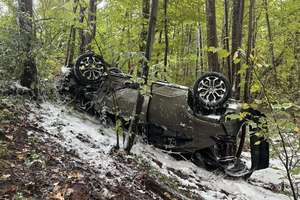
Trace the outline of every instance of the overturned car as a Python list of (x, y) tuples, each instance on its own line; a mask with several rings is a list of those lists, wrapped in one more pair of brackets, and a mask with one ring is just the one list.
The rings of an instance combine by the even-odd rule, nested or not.
[[(150, 94), (141, 95), (140, 89), (141, 85), (132, 81), (132, 77), (115, 68), (111, 68), (101, 57), (92, 53), (87, 53), (80, 56), (74, 65), (69, 67), (70, 73), (64, 80), (64, 88), (68, 88), (68, 92), (72, 94), (78, 102), (80, 107), (85, 110), (105, 111), (109, 116), (117, 115), (124, 119), (131, 119), (132, 115), (138, 115), (137, 123), (139, 132), (145, 136), (150, 143), (158, 147), (185, 154), (190, 155), (194, 163), (209, 169), (214, 169), (218, 168), (224, 170), (226, 174), (236, 177), (248, 177), (256, 170), (267, 168), (269, 164), (269, 143), (262, 137), (258, 137), (255, 133), (262, 130), (259, 118), (264, 116), (259, 112), (248, 108), (247, 120), (230, 119), (231, 114), (242, 112), (240, 104), (235, 100), (230, 98), (231, 90), (229, 82), (223, 75), (213, 72), (204, 74), (197, 80), (192, 88), (161, 81), (151, 83)], [(252, 164), (250, 169), (239, 159), (245, 138), (240, 128), (245, 125), (245, 120), (253, 121), (256, 126), (252, 126), (247, 129), (250, 136), (251, 158)]]

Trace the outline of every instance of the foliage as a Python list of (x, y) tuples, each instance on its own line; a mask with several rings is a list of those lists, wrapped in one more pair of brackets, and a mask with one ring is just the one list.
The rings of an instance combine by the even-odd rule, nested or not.
[[(268, 0), (268, 5), (266, 10), (263, 1), (256, 1), (255, 10), (255, 26), (254, 30), (255, 46), (250, 52), (243, 50), (248, 48), (247, 38), (249, 34), (248, 27), (248, 16), (249, 3), (245, 0), (243, 32), (244, 36), (241, 47), (237, 52), (231, 52), (224, 46), (224, 1), (216, 1), (216, 12), (217, 34), (219, 38), (219, 47), (211, 47), (206, 45), (207, 35), (205, 15), (205, 0), (175, 0), (169, 1), (167, 13), (169, 46), (167, 59), (168, 63), (164, 66), (165, 37), (164, 30), (165, 21), (164, 16), (163, 1), (160, 0), (154, 46), (150, 63), (150, 81), (164, 79), (168, 81), (191, 86), (199, 75), (208, 70), (207, 63), (207, 52), (213, 52), (218, 54), (221, 71), (227, 73), (228, 67), (225, 63), (226, 59), (235, 64), (240, 63), (242, 67), (238, 73), (241, 77), (240, 86), (244, 86), (246, 82), (246, 75), (249, 70), (251, 74), (249, 84), (251, 99), (243, 106), (257, 108), (265, 111), (270, 132), (266, 135), (270, 141), (274, 141), (273, 147), (279, 157), (284, 143), (291, 149), (291, 156), (299, 149), (300, 133), (299, 135), (300, 123), (299, 109), (300, 101), (300, 25), (299, 21), (300, 9), (300, 1), (290, 0)], [(125, 72), (133, 73), (133, 81), (139, 82), (138, 75), (145, 58), (140, 48), (145, 42), (141, 37), (143, 25), (148, 23), (142, 13), (142, 0), (99, 0), (96, 16), (97, 20), (96, 38), (92, 42), (92, 50), (104, 57), (107, 62), (120, 68)], [(75, 40), (75, 58), (79, 52), (80, 39), (78, 35), (79, 30), (89, 31), (86, 21), (80, 22), (79, 8), (75, 14), (73, 10), (75, 3), (71, 0), (39, 0), (34, 6), (34, 29), (35, 35), (33, 51), (37, 64), (40, 79), (54, 79), (64, 64), (71, 26), (75, 27), (77, 33)], [(0, 6), (4, 6), (6, 11), (0, 14), (0, 80), (10, 79), (17, 80), (23, 67), (19, 63), (23, 56), (22, 46), (24, 38), (20, 35), (17, 17), (17, 4), (7, 0), (0, 0)], [(0, 110), (1, 120), (11, 116), (4, 110)], [(118, 134), (123, 134), (122, 125), (118, 122), (116, 128)], [(299, 173), (299, 165), (290, 168), (292, 174)], [(270, 28), (266, 23), (266, 12), (270, 17)], [(80, 5), (88, 5), (88, 0), (79, 0)], [(150, 89), (145, 85), (140, 92), (145, 93)], [(242, 113), (232, 118), (244, 118), (246, 114)], [(269, 47), (271, 43), (274, 49), (274, 59)], [(281, 142), (277, 143), (278, 133), (282, 134)], [(232, 3), (229, 3), (229, 14), (232, 10)], [(245, 87), (241, 87), (242, 95)], [(273, 37), (270, 37), (269, 27)], [(228, 28), (231, 29), (231, 20)]]

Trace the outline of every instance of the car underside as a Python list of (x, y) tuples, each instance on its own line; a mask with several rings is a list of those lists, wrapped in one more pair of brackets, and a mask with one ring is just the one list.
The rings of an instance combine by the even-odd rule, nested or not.
[[(118, 68), (112, 68), (99, 56), (92, 53), (87, 53), (80, 56), (74, 65), (68, 67), (69, 73), (64, 76), (62, 86), (59, 90), (61, 94), (71, 94), (78, 103), (78, 107), (86, 111), (106, 115), (112, 118), (116, 115), (126, 121), (131, 121), (133, 116), (137, 117), (138, 134), (144, 135), (148, 142), (160, 148), (191, 155), (194, 163), (208, 169), (221, 169), (227, 174), (234, 177), (248, 177), (256, 170), (267, 168), (269, 164), (269, 143), (262, 137), (255, 134), (263, 129), (260, 118), (265, 116), (258, 111), (252, 109), (242, 110), (240, 102), (230, 98), (231, 88), (229, 82), (223, 75), (214, 72), (206, 73), (196, 80), (193, 88), (191, 88), (162, 81), (153, 82), (148, 93), (142, 95), (142, 85), (133, 80), (132, 76), (122, 73)], [(245, 134), (241, 127), (249, 132), (250, 140), (252, 166), (249, 170), (245, 163), (241, 161), (240, 157), (245, 138)], [(230, 116), (242, 112), (248, 113), (244, 119), (232, 119)], [(253, 121), (252, 126), (246, 128), (246, 121)]]

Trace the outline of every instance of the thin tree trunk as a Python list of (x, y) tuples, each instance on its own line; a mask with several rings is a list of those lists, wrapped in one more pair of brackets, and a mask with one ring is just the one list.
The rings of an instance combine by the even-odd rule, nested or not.
[[(234, 0), (233, 2), (232, 29), (232, 56), (237, 52), (240, 47), (241, 49), (242, 39), (242, 30), (243, 18), (244, 0)], [(236, 63), (235, 64), (233, 60), (232, 65), (232, 72), (234, 91), (234, 95), (236, 99), (240, 99), (240, 74), (237, 73), (240, 69), (240, 62)]]
[[(188, 41), (187, 46), (187, 56), (191, 55), (190, 54), (192, 43), (192, 34), (193, 30), (192, 29), (192, 25), (188, 26), (187, 24), (187, 43)], [(188, 75), (184, 78), (186, 78), (190, 77), (191, 73), (189, 72), (191, 72), (189, 60), (187, 58), (185, 64), (186, 65), (186, 69), (187, 73), (185, 74)]]
[[(160, 47), (162, 43), (163, 30), (157, 30), (155, 31), (159, 33), (158, 36), (158, 43)], [(160, 61), (160, 59), (161, 51), (157, 51), (156, 56), (156, 62), (154, 63), (158, 64)], [(155, 70), (157, 70), (156, 68)]]
[[(220, 44), (218, 45), (224, 49), (226, 49), (225, 44), (225, 34), (226, 36), (225, 31), (226, 31), (225, 28), (225, 14), (223, 17), (222, 31), (221, 29)], [(224, 59), (223, 57), (221, 60), (220, 72), (221, 72), (225, 74), (226, 73), (225, 70), (227, 70), (226, 61), (225, 57)]]
[[(65, 66), (69, 66), (71, 62), (72, 63), (74, 55), (75, 47), (76, 31), (75, 25), (74, 24), (76, 21), (76, 17), (74, 17), (74, 22), (71, 26), (70, 29), (70, 33), (68, 42), (67, 47), (67, 53), (66, 57)], [(78, 0), (74, 0), (73, 3), (74, 3), (73, 10), (73, 14), (76, 16), (78, 5)]]
[(22, 39), (22, 43), (24, 44), (24, 48), (22, 49), (25, 55), (25, 59), (21, 60), (21, 66), (24, 68), (20, 77), (20, 81), (21, 85), (29, 88), (33, 90), (35, 96), (39, 95), (38, 94), (37, 87), (37, 69), (34, 57), (32, 53), (33, 49), (32, 44), (34, 38), (33, 29), (33, 7), (32, 0), (18, 0), (18, 20), (20, 28), (20, 35)]
[(157, 16), (158, 9), (158, 5), (159, 1), (157, 0), (152, 0), (150, 16), (149, 23), (148, 31), (147, 36), (147, 41), (145, 53), (146, 62), (143, 67), (143, 77), (145, 81), (145, 83), (147, 83), (149, 70), (149, 66), (148, 63), (149, 63), (151, 59), (151, 55), (154, 41), (155, 37), (155, 32)]
[(183, 73), (183, 77), (185, 77), (184, 59), (185, 49), (185, 39), (184, 35), (185, 37), (184, 30), (185, 30), (184, 26), (185, 26), (183, 21), (181, 24), (181, 39), (180, 44), (181, 44), (179, 48), (180, 48), (179, 52), (180, 52), (179, 62), (180, 64), (178, 68), (177, 69), (177, 77), (180, 77), (178, 73)]
[(300, 90), (300, 41), (299, 43), (300, 32), (298, 31), (296, 31), (295, 34), (294, 52), (295, 64), (298, 67), (297, 72), (298, 77), (297, 78), (298, 82), (297, 86), (298, 85), (297, 89), (298, 87)]
[(80, 30), (80, 52), (81, 54), (85, 52), (86, 50), (90, 50), (91, 48), (91, 43), (95, 36), (96, 32), (96, 0), (89, 0), (89, 4), (88, 15), (87, 19), (85, 19), (85, 12), (86, 8), (81, 5), (80, 6), (80, 22), (83, 23), (86, 21), (87, 23), (87, 30)]
[[(199, 36), (199, 51), (200, 55), (199, 53), (200, 59), (200, 74), (202, 74), (204, 70), (204, 59), (203, 44), (204, 39), (203, 37), (203, 33), (201, 19), (199, 16), (198, 26)], [(200, 9), (199, 12), (200, 14)]]
[(201, 23), (199, 20), (198, 24), (196, 39), (196, 53), (197, 55), (196, 60), (195, 77), (196, 78), (198, 78), (198, 72), (200, 71), (202, 74), (203, 66), (203, 53), (202, 36), (202, 30)]
[[(218, 46), (217, 34), (216, 25), (215, 5), (215, 0), (206, 0), (206, 17), (207, 37), (207, 46), (209, 47), (213, 47), (217, 48)], [(210, 71), (220, 71), (219, 63), (218, 61), (218, 57), (217, 53), (209, 52), (208, 53), (208, 67)]]
[(166, 80), (167, 67), (168, 63), (169, 44), (168, 33), (168, 12), (167, 14), (168, 8), (168, 0), (164, 0), (164, 37), (165, 41), (164, 58), (164, 79)]
[[(142, 3), (142, 12), (143, 20), (142, 27), (140, 35), (140, 39), (139, 48), (140, 52), (142, 52), (145, 57), (146, 46), (147, 40), (147, 29), (149, 21), (150, 11), (150, 0), (143, 0)], [(144, 59), (141, 59), (140, 63), (143, 67), (144, 63)]]
[(244, 92), (244, 98), (243, 96), (245, 102), (249, 102), (250, 98), (250, 86), (251, 74), (253, 66), (253, 64), (251, 60), (250, 61), (250, 56), (255, 45), (254, 35), (255, 23), (255, 0), (250, 0), (249, 11), (249, 17), (248, 30), (248, 34), (247, 51), (246, 60), (248, 67), (246, 71), (245, 79)]
[(135, 138), (138, 131), (138, 123), (141, 111), (142, 111), (142, 106), (144, 101), (144, 97), (145, 96), (141, 95), (140, 91), (138, 91), (137, 97), (135, 105), (133, 112), (133, 119), (131, 120), (129, 128), (127, 137), (128, 137), (126, 141), (127, 142), (125, 145), (125, 151), (129, 154), (134, 144)]
[(272, 33), (269, 17), (268, 4), (268, 0), (264, 0), (265, 15), (266, 19), (267, 30), (268, 34), (269, 48), (270, 53), (271, 57), (272, 69), (274, 70), (274, 74), (275, 84), (277, 84), (277, 79), (276, 62), (274, 50), (274, 47)]
[(85, 40), (86, 38), (85, 44), (88, 50), (89, 49), (90, 51), (91, 47), (92, 46), (90, 46), (93, 39), (95, 38), (96, 34), (96, 13), (97, 7), (96, 0), (90, 0), (89, 4), (88, 21), (88, 25), (89, 27), (86, 36)]
[[(84, 48), (84, 40), (85, 42), (84, 35), (84, 30), (81, 28), (80, 27), (79, 33), (80, 41), (79, 52), (80, 54), (84, 53), (85, 49)], [(79, 21), (82, 25), (84, 23), (85, 15), (86, 6), (85, 8), (81, 3), (80, 5), (80, 16)]]
[[(229, 24), (228, 7), (228, 0), (224, 0), (224, 27), (225, 31), (224, 40), (224, 46), (227, 51), (230, 52), (229, 45)], [(231, 84), (232, 82), (232, 76), (231, 71), (232, 73), (231, 66), (230, 57), (229, 55), (226, 59), (226, 63), (225, 66), (227, 67), (228, 73), (228, 78)]]

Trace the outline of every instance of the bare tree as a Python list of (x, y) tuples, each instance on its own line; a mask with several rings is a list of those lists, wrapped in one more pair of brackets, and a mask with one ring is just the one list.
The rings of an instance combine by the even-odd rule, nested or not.
[(20, 30), (20, 35), (22, 39), (22, 47), (23, 55), (20, 63), (23, 68), (22, 73), (20, 77), (20, 81), (21, 85), (29, 88), (33, 90), (36, 96), (37, 94), (37, 69), (35, 61), (33, 54), (33, 45), (32, 45), (34, 37), (33, 30), (33, 7), (32, 0), (18, 0), (18, 19)]
[[(206, 17), (207, 37), (207, 46), (210, 47), (218, 47), (217, 33), (216, 26), (215, 4), (215, 0), (206, 0)], [(218, 57), (217, 53), (212, 52), (208, 52), (208, 66), (210, 71), (220, 71), (219, 63), (218, 61)]]
[(147, 38), (146, 48), (145, 53), (145, 57), (147, 60), (145, 64), (143, 66), (143, 75), (145, 82), (146, 83), (147, 83), (148, 77), (149, 68), (148, 64), (151, 58), (151, 55), (154, 41), (155, 37), (155, 32), (157, 16), (158, 9), (158, 5), (159, 1), (157, 0), (152, 0), (151, 6), (151, 10), (150, 15), (149, 24)]

